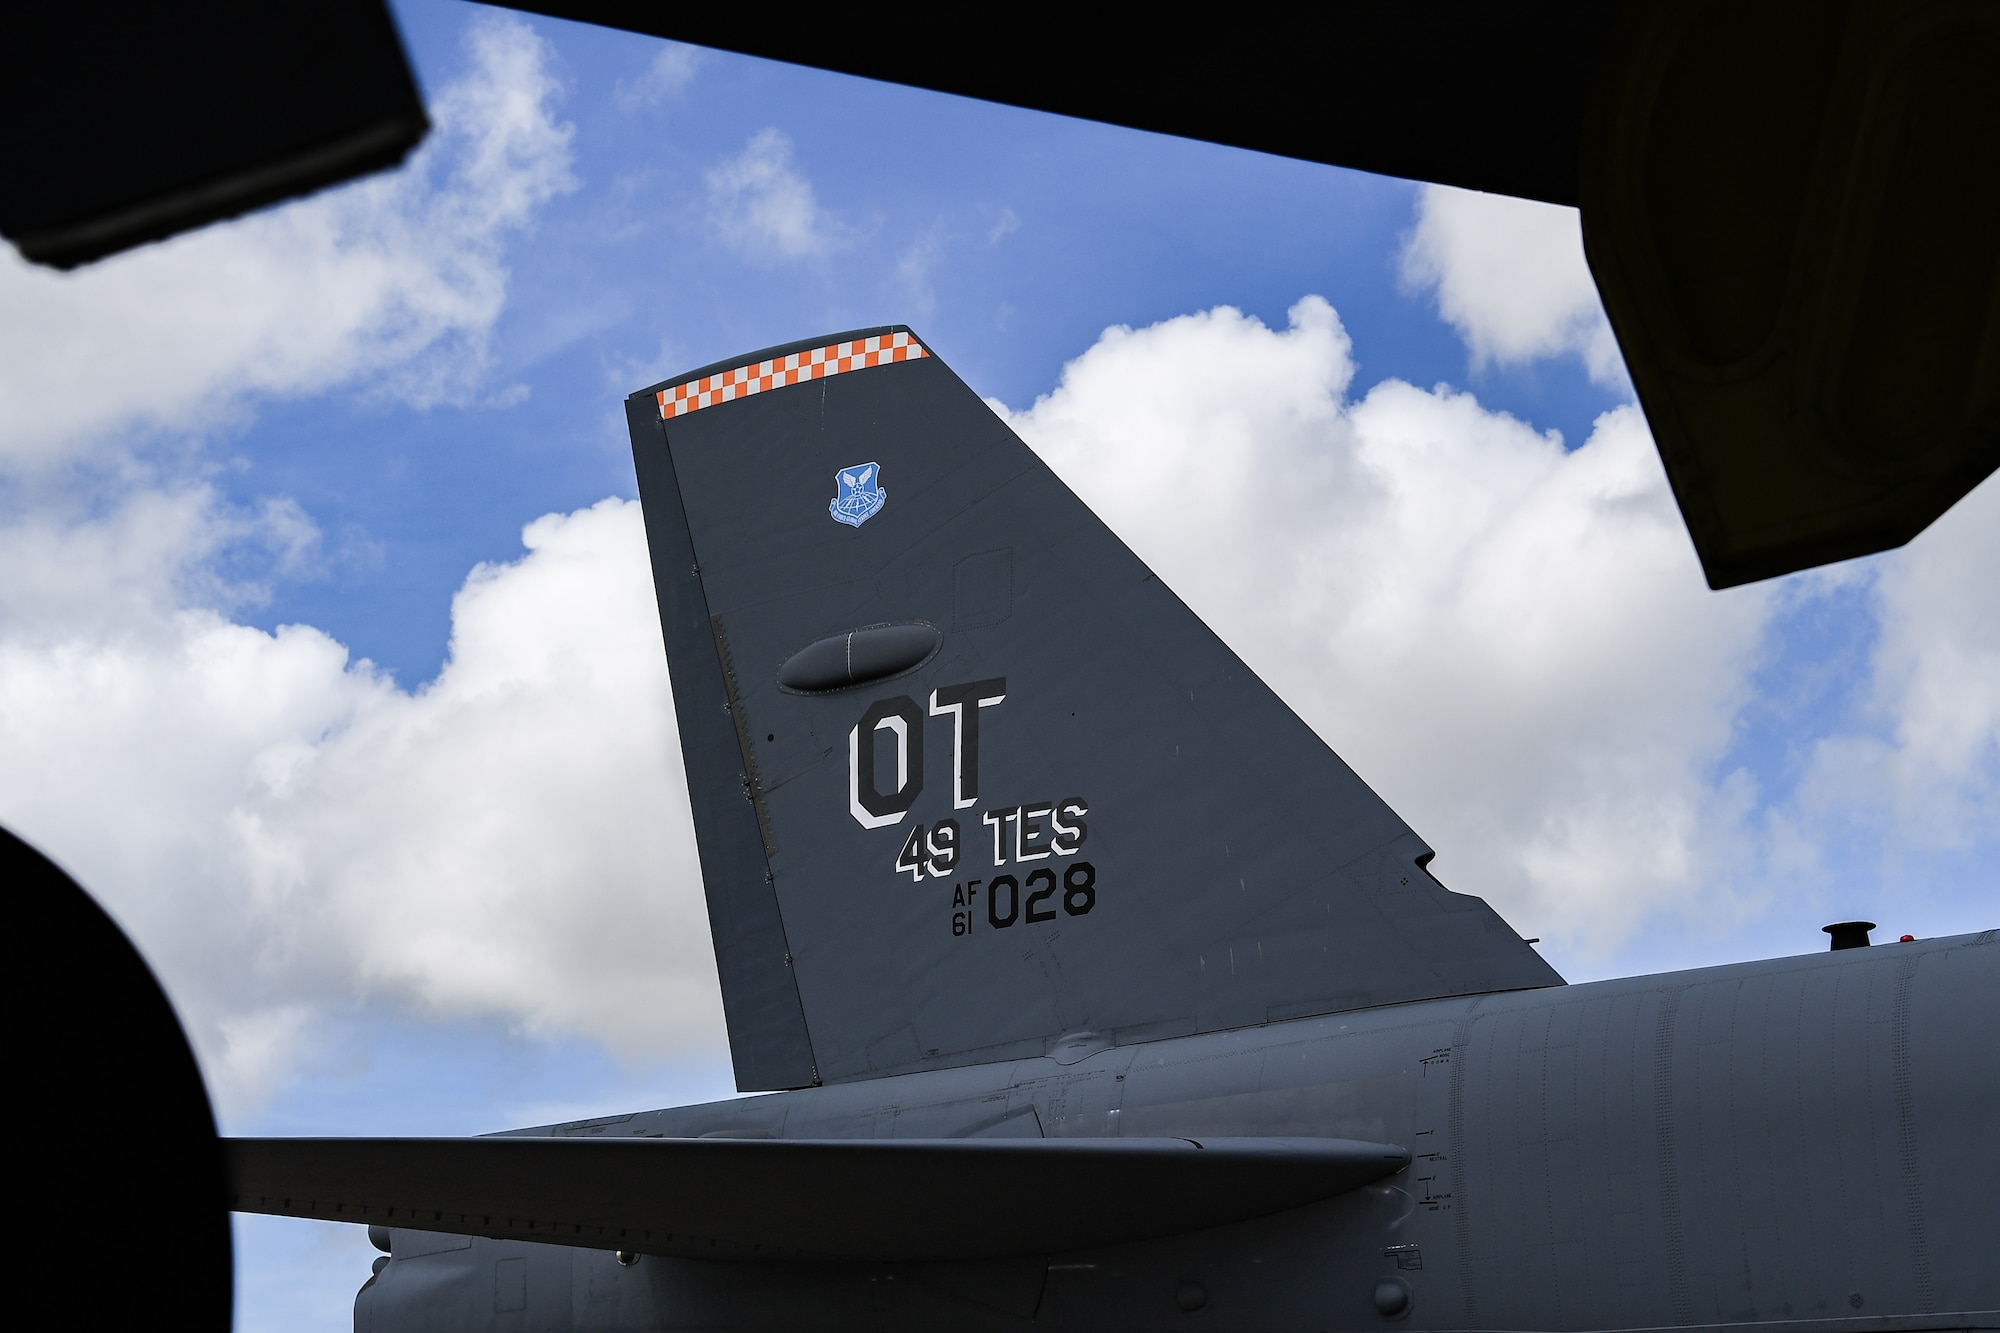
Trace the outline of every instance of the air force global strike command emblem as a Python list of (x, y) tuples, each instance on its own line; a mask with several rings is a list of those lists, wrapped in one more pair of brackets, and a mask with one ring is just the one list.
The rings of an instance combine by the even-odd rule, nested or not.
[(837, 494), (828, 507), (835, 521), (857, 528), (882, 509), (886, 502), (887, 493), (879, 484), (879, 467), (875, 462), (840, 469), (836, 474)]

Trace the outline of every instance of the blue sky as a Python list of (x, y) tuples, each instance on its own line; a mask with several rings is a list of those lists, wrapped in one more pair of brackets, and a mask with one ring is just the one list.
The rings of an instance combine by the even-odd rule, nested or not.
[[(1410, 225), (1413, 187), (1407, 183), (715, 53), (701, 53), (678, 90), (646, 97), (643, 85), (661, 43), (591, 26), (527, 18), (552, 44), (551, 72), (566, 86), (556, 114), (574, 127), (575, 192), (553, 199), (508, 254), (509, 300), (494, 329), (491, 389), (529, 385), (529, 399), (504, 413), (466, 414), (448, 426), (434, 413), (391, 414), (318, 398), (262, 408), (254, 433), (232, 442), (251, 464), (229, 486), (245, 499), (278, 490), (296, 496), (330, 531), (352, 522), (375, 542), (381, 560), (314, 584), (286, 587), (256, 616), (266, 626), (304, 618), (415, 683), (441, 662), (447, 623), (438, 610), (473, 562), (509, 555), (523, 514), (633, 492), (615, 399), (656, 377), (818, 331), (910, 322), (979, 390), (1021, 406), (1052, 387), (1061, 366), (1111, 324), (1140, 325), (1224, 303), (1278, 325), (1301, 294), (1334, 291), (1369, 378), (1465, 379), (1465, 350), (1451, 330), (1400, 290), (1396, 244)], [(810, 183), (829, 243), (790, 262), (773, 246), (736, 250), (710, 224), (705, 176), (772, 127), (789, 139), (792, 168)], [(1592, 385), (1574, 360), (1490, 369), (1478, 382), (1482, 398), (1577, 441), (1618, 395)], [(398, 9), (421, 77), (434, 89), (461, 67), (465, 6), (454, 3)], [(436, 448), (443, 432), (479, 434), (479, 448)]]
[[(1444, 881), (1487, 897), (1573, 980), (1815, 950), (1820, 923), (1859, 913), (1922, 936), (1990, 927), (2000, 806), (2000, 614), (1984, 584), (1999, 557), (2000, 493), (1990, 481), (1905, 551), (1718, 595), (1705, 589), (1589, 287), (1572, 213), (1026, 113), (440, 0), (396, 6), (439, 130), (406, 171), (61, 277), (0, 262), (0, 741), (0, 819), (68, 864), (135, 935), (182, 1008), (230, 1132), (464, 1132), (727, 1095), (730, 1085), (619, 400), (672, 372), (820, 332), (910, 323), (1437, 847)], [(343, 1328), (370, 1252), (341, 1227), (241, 1220), (241, 1328)]]

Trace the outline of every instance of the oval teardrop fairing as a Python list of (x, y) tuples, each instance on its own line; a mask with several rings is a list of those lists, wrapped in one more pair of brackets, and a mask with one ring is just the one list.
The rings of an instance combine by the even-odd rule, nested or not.
[(820, 693), (850, 688), (902, 674), (926, 663), (941, 648), (942, 634), (934, 627), (921, 621), (865, 627), (816, 641), (791, 656), (778, 670), (779, 688), (789, 693)]

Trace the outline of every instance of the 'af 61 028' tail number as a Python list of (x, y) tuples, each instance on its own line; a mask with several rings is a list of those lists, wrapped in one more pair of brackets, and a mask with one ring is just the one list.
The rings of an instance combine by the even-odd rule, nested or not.
[(1057, 921), (1060, 913), (1073, 917), (1085, 916), (1096, 906), (1098, 898), (1097, 876), (1093, 863), (1079, 860), (1061, 868), (1060, 880), (1054, 867), (1042, 867), (1028, 872), (1024, 878), (1006, 873), (985, 881), (975, 879), (954, 885), (952, 935), (960, 938), (973, 932), (980, 917), (979, 898), (984, 892), (984, 922), (989, 929), (1004, 930), (1019, 924), (1033, 924)]

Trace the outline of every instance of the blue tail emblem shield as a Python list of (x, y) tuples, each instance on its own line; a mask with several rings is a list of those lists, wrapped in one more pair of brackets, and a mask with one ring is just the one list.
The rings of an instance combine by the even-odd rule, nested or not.
[(837, 495), (829, 504), (830, 516), (841, 523), (857, 528), (878, 512), (886, 504), (887, 493), (879, 484), (879, 469), (876, 463), (870, 462), (841, 470), (836, 473)]

